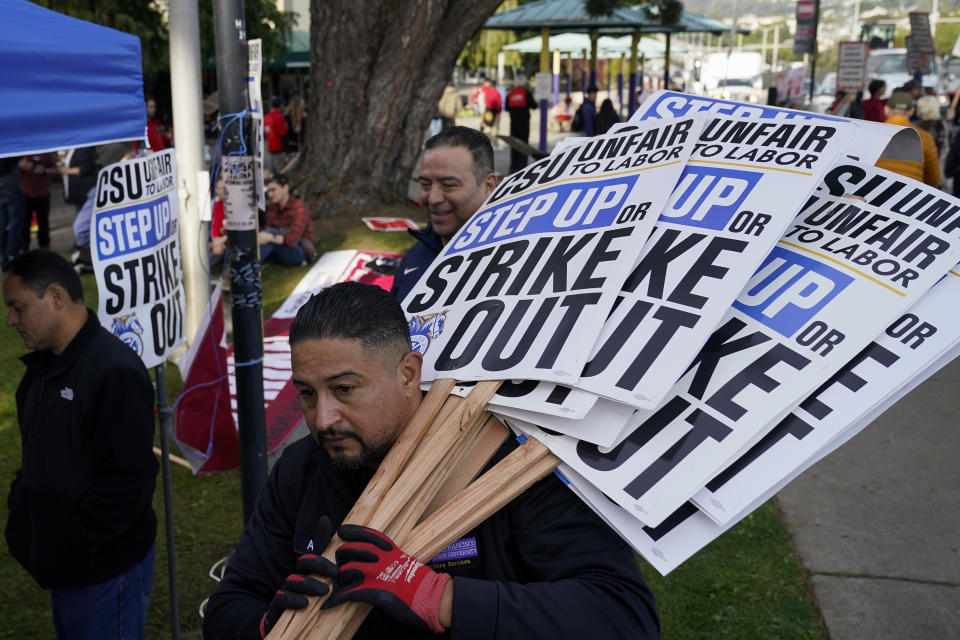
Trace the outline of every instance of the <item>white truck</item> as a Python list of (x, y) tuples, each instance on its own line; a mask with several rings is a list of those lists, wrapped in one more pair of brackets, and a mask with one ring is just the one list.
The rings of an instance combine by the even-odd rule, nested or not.
[(708, 54), (704, 60), (700, 70), (699, 79), (702, 93), (716, 98), (755, 103), (762, 101), (762, 83), (763, 61), (760, 52), (734, 51), (729, 54), (721, 52)]

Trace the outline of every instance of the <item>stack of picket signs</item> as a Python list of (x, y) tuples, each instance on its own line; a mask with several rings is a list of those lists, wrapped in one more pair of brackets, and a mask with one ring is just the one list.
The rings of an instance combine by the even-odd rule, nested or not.
[[(348, 521), (383, 528), (409, 553), (428, 559), (555, 468), (571, 489), (660, 572), (665, 575), (752, 511), (808, 467), (853, 436), (903, 395), (958, 354), (960, 327), (950, 312), (960, 294), (960, 201), (930, 187), (874, 167), (877, 158), (919, 153), (919, 139), (910, 129), (659, 91), (628, 121), (603, 136), (565, 140), (551, 155), (504, 179), (479, 211), (449, 243), (404, 303), (415, 347), (424, 355), (424, 380), (433, 383), (422, 410), (389, 455)], [(316, 610), (282, 620), (275, 637), (349, 637), (362, 620), (362, 607), (338, 613), (345, 621), (326, 627), (337, 607), (312, 620)], [(500, 420), (525, 441), (510, 455), (468, 486), (505, 432)]]

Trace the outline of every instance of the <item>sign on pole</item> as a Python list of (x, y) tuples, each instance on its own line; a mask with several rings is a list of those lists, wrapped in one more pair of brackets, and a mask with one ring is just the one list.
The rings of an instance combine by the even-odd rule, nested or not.
[(911, 29), (911, 35), (910, 33), (912, 47), (920, 54), (924, 54), (931, 55), (935, 53), (934, 43), (930, 27), (929, 16), (929, 12), (909, 12), (909, 18)]
[(869, 46), (867, 42), (847, 41), (839, 43), (836, 86), (838, 90), (853, 91), (860, 91), (865, 88), (867, 79), (867, 69), (866, 69)]
[(553, 96), (552, 79), (553, 77), (551, 73), (547, 72), (539, 72), (535, 74), (535, 88), (534, 97), (537, 102), (544, 101), (551, 101)]
[(91, 254), (100, 295), (98, 313), (101, 324), (136, 351), (147, 367), (159, 366), (184, 339), (184, 297), (179, 242), (179, 214), (174, 151), (169, 149), (149, 156), (107, 166), (98, 173), (95, 205), (91, 225)]
[(794, 40), (794, 53), (798, 55), (816, 53), (817, 24), (818, 20), (818, 0), (798, 0), (796, 6), (796, 30)]

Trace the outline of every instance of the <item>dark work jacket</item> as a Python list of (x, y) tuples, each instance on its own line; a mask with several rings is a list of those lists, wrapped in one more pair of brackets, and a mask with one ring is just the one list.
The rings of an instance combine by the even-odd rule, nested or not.
[(64, 194), (65, 202), (77, 205), (83, 205), (91, 188), (97, 185), (96, 147), (83, 147), (75, 150), (72, 154), (68, 168), (80, 168), (80, 174), (75, 176), (67, 176), (67, 188)]
[(428, 269), (430, 265), (439, 254), (443, 247), (441, 238), (433, 230), (429, 224), (424, 230), (411, 230), (407, 232), (419, 241), (404, 256), (396, 272), (391, 292), (392, 298), (402, 304), (404, 299)]
[[(659, 624), (653, 600), (630, 549), (552, 474), (531, 488), (458, 541), (455, 559), (434, 559), (433, 569), (453, 575), (454, 595), (452, 626), (448, 634), (437, 635), (397, 623), (374, 609), (354, 638), (402, 640), (447, 637), (466, 640), (624, 638), (639, 640), (659, 637)], [(345, 472), (332, 470), (327, 454), (308, 436), (289, 446), (273, 469), (240, 542), (228, 564), (224, 577), (209, 601), (204, 618), (204, 640), (259, 639), (259, 623), (278, 587), (294, 569), (297, 556), (309, 550), (323, 550), (329, 540), (316, 540), (317, 520), (327, 514), (335, 527), (341, 523), (373, 474), (369, 471)], [(511, 439), (497, 454), (500, 458), (517, 445)]]
[(73, 588), (95, 584), (118, 576), (139, 562), (154, 543), (157, 521), (151, 505), (158, 465), (152, 450), (154, 421), (152, 384), (145, 367), (133, 350), (100, 326), (96, 316), (89, 310), (87, 322), (59, 357), (48, 350), (32, 352), (21, 359), (28, 366), (15, 395), (22, 442), (22, 464), (11, 486), (6, 537), (11, 553), (43, 588)]

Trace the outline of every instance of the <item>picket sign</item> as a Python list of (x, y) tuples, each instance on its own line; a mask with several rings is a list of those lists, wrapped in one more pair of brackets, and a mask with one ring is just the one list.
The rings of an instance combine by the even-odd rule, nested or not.
[(148, 368), (162, 364), (184, 339), (184, 296), (179, 241), (179, 208), (176, 190), (176, 167), (173, 150), (166, 150), (149, 156), (111, 164), (98, 173), (90, 233), (90, 248), (99, 294), (98, 316), (102, 325), (133, 349)]
[(707, 118), (692, 117), (645, 123), (634, 130), (593, 139), (583, 145), (549, 156), (502, 180), (476, 214), (455, 235), (402, 303), (410, 320), (413, 345), (424, 355), (423, 380), (451, 376), (459, 380), (523, 379), (576, 383), (600, 327), (614, 304), (620, 284), (625, 280), (671, 191), (662, 185), (675, 185)]
[(790, 475), (842, 434), (847, 427), (895, 392), (907, 380), (912, 380), (960, 342), (960, 325), (956, 318), (956, 300), (960, 299), (960, 270), (955, 268), (900, 317), (858, 355), (833, 375), (748, 452), (718, 475), (693, 497), (694, 504), (722, 525), (755, 500), (769, 486)]
[(727, 466), (774, 428), (797, 403), (836, 372), (958, 262), (960, 210), (955, 200), (939, 191), (891, 173), (852, 161), (838, 162), (742, 292), (689, 370), (673, 389), (674, 396), (615, 449), (606, 454), (569, 438), (550, 437), (547, 445), (579, 473), (650, 526), (657, 526), (707, 483), (717, 471)]
[[(820, 451), (772, 485), (768, 486), (749, 503), (724, 523), (718, 523), (691, 502), (685, 503), (666, 519), (663, 524), (655, 528), (645, 526), (630, 513), (605, 496), (602, 492), (565, 464), (561, 464), (557, 470), (568, 480), (568, 486), (610, 526), (654, 567), (663, 575), (667, 574), (735, 525), (805, 471), (854, 437), (890, 407), (928, 378), (960, 355), (960, 345), (955, 345), (913, 378), (899, 387), (856, 422), (850, 425)], [(522, 428), (522, 432), (529, 432), (528, 428)], [(518, 426), (511, 421), (512, 428)]]
[[(806, 196), (839, 153), (854, 155), (867, 164), (885, 156), (902, 157), (919, 154), (918, 138), (912, 130), (780, 108), (750, 105), (660, 90), (626, 123), (614, 126), (612, 133), (623, 133), (640, 122), (700, 113), (717, 116), (703, 131), (679, 183), (645, 247), (646, 263), (638, 272), (647, 274), (646, 283), (626, 283), (634, 292), (623, 292), (593, 349), (587, 373), (575, 386), (542, 382), (506, 396), (498, 394), (490, 404), (498, 413), (532, 421), (552, 430), (608, 448), (617, 445), (629, 432), (624, 424), (618, 432), (610, 421), (598, 423), (586, 415), (604, 395), (646, 410), (661, 407), (666, 392), (692, 358), (756, 266), (780, 236)], [(702, 309), (688, 303), (700, 301), (691, 290), (686, 305), (679, 303), (678, 286), (699, 266), (701, 290), (711, 271), (729, 270), (711, 291)], [(570, 137), (558, 143), (555, 153), (580, 147), (589, 139)], [(642, 352), (614, 348), (632, 323), (631, 344)], [(673, 234), (653, 256), (649, 255), (659, 234)], [(735, 261), (731, 257), (736, 241), (750, 241)], [(610, 414), (608, 402), (596, 413)], [(824, 132), (831, 128), (837, 132), (828, 138)], [(635, 376), (646, 367), (645, 376)], [(535, 419), (530, 412), (544, 415)], [(723, 123), (733, 119), (741, 124)]]

